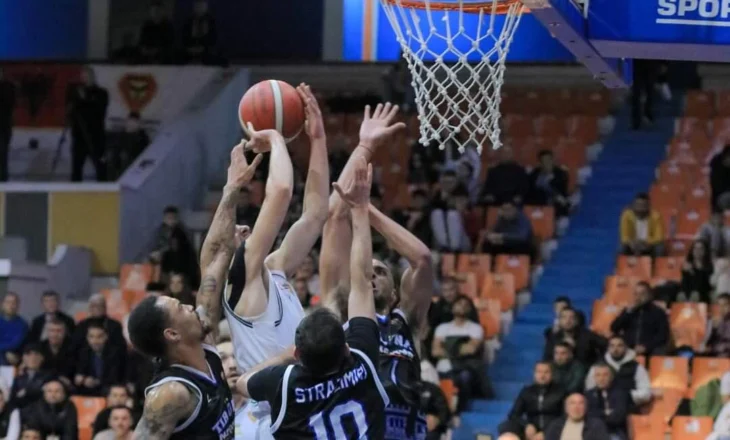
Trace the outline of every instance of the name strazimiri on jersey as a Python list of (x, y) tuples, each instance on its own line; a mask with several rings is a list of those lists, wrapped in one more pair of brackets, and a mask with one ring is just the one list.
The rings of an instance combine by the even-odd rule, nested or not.
[(305, 403), (327, 399), (336, 392), (343, 389), (352, 387), (368, 378), (368, 371), (364, 364), (359, 364), (358, 366), (348, 371), (340, 376), (315, 385), (311, 387), (303, 388), (295, 387), (295, 399), (296, 403)]
[(712, 21), (725, 25), (730, 17), (730, 0), (658, 0), (657, 9), (657, 13), (659, 17), (656, 22), (662, 24), (680, 24), (701, 26), (706, 25), (712, 26), (716, 24)]

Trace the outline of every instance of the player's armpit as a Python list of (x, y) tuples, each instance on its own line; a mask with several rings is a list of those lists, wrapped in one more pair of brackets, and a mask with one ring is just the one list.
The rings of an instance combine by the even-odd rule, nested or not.
[(193, 414), (198, 403), (198, 397), (192, 393), (181, 383), (175, 381), (162, 384), (147, 394), (142, 417), (135, 430), (134, 435), (134, 440), (166, 440), (172, 435), (178, 423), (185, 420)]

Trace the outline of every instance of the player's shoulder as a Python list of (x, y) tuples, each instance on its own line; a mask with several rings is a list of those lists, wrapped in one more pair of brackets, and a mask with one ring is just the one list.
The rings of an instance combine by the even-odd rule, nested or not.
[(149, 389), (146, 394), (144, 407), (145, 412), (176, 411), (183, 411), (188, 408), (193, 409), (197, 403), (197, 397), (186, 384), (178, 380), (167, 380)]

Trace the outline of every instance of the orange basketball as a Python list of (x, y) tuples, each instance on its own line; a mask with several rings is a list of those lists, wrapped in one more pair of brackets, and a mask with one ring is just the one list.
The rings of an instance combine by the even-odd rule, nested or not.
[(304, 104), (295, 88), (285, 82), (276, 80), (267, 80), (258, 83), (249, 88), (242, 98), (239, 105), (239, 119), (242, 125), (249, 122), (253, 124), (255, 130), (276, 129), (288, 142), (294, 139), (302, 130), (305, 120)]

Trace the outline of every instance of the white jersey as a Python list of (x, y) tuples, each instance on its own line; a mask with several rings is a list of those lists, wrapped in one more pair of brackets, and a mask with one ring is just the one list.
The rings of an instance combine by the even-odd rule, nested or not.
[(271, 420), (269, 404), (250, 401), (237, 410), (235, 416), (235, 435), (234, 440), (273, 440), (273, 436), (270, 431)]
[(294, 343), (296, 329), (305, 314), (300, 302), (293, 288), (288, 282), (284, 273), (280, 271), (269, 271), (269, 292), (266, 310), (257, 317), (240, 317), (231, 309), (226, 298), (223, 298), (223, 310), (229, 324), (236, 362), (241, 371), (245, 372), (257, 365), (279, 354)]

